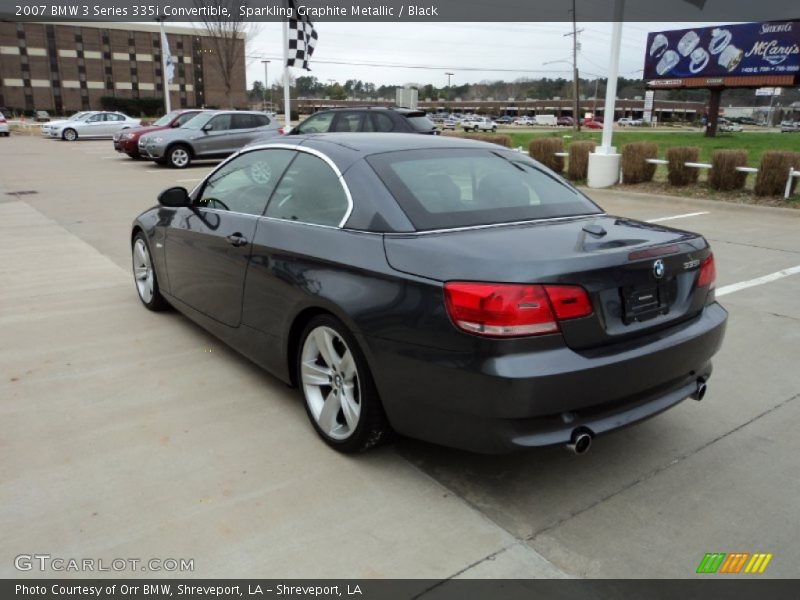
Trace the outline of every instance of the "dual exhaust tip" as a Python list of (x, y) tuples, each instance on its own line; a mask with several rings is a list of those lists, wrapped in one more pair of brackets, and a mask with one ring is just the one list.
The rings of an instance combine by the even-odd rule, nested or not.
[[(587, 428), (576, 428), (572, 433), (570, 442), (566, 444), (566, 448), (577, 455), (585, 454), (590, 449), (595, 434)], [(696, 382), (696, 390), (691, 394), (691, 398), (701, 402), (707, 392), (706, 377), (699, 377)]]

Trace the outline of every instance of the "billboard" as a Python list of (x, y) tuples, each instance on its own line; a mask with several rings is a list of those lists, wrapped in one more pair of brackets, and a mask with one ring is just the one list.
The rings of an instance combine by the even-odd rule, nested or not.
[(797, 75), (800, 71), (800, 21), (775, 21), (760, 23), (750, 23), (648, 33), (644, 72), (644, 78), (649, 79), (774, 75)]

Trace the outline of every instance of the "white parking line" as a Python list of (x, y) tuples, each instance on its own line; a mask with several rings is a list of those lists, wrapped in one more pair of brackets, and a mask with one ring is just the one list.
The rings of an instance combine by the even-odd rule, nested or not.
[(710, 214), (710, 211), (699, 212), (689, 213), (660, 218), (647, 220), (646, 222), (650, 223), (654, 223), (684, 218), (703, 215)]
[(800, 265), (789, 268), (757, 278), (729, 285), (719, 288), (716, 292), (716, 297), (724, 296), (748, 288), (765, 284), (796, 274), (800, 274)]

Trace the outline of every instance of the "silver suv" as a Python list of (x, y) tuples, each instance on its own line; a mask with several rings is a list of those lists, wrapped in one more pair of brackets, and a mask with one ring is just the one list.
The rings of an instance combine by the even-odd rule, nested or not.
[(227, 157), (254, 140), (283, 133), (276, 119), (268, 117), (265, 113), (253, 111), (211, 111), (201, 113), (178, 128), (163, 130), (139, 137), (138, 148), (141, 156), (175, 168), (186, 168), (194, 159), (210, 159)]

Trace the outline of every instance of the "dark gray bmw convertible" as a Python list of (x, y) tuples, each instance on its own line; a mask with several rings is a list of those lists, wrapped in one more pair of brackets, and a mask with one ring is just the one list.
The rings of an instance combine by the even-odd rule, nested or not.
[(276, 376), (301, 390), (311, 422), (322, 439), (338, 451), (351, 452), (375, 446), (393, 432), (479, 452), (503, 452), (518, 448), (567, 443), (575, 452), (586, 452), (594, 436), (650, 417), (690, 397), (702, 399), (714, 355), (723, 340), (727, 314), (714, 297), (715, 265), (709, 245), (701, 235), (609, 215), (558, 176), (526, 156), (495, 145), (461, 139), (398, 134), (323, 134), (288, 138), (243, 150), (223, 163), (192, 191), (173, 187), (159, 195), (159, 204), (135, 219), (131, 237), (135, 283), (143, 304), (152, 311), (170, 305)]

